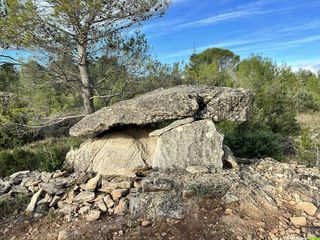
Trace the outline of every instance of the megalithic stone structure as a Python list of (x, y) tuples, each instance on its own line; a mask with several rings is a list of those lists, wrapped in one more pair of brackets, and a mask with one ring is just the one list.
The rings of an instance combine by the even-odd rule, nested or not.
[[(223, 148), (223, 136), (216, 128), (214, 123), (226, 120), (244, 122), (251, 116), (253, 95), (248, 90), (219, 87), (197, 86), (186, 86), (182, 85), (167, 89), (159, 89), (132, 99), (116, 103), (110, 107), (106, 107), (84, 118), (69, 130), (71, 136), (90, 136), (91, 138), (76, 150), (72, 150), (68, 153), (66, 163), (77, 171), (92, 171), (107, 175), (126, 175), (133, 176), (138, 172), (151, 167), (161, 170), (174, 169), (185, 169), (189, 166), (204, 166), (210, 168), (222, 168)], [(171, 120), (171, 124), (161, 129), (155, 129), (156, 123), (163, 123)]]

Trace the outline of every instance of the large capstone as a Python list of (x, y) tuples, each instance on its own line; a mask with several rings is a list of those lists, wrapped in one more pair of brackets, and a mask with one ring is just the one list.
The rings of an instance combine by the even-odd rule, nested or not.
[(95, 135), (101, 134), (113, 127), (118, 126), (138, 125), (143, 126), (151, 123), (155, 123), (170, 120), (174, 120), (192, 117), (199, 119), (211, 119), (215, 122), (226, 120), (233, 121), (246, 121), (251, 114), (252, 104), (252, 95), (249, 90), (219, 87), (199, 86), (177, 86), (169, 89), (159, 89), (132, 99), (120, 102), (108, 107), (106, 107), (92, 114), (85, 117), (78, 123), (70, 129), (70, 135), (74, 136)]

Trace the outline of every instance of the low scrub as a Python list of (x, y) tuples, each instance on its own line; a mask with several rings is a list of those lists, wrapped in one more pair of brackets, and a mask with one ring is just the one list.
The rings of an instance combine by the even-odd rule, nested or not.
[(11, 150), (4, 150), (0, 151), (0, 177), (4, 177), (18, 171), (27, 170), (54, 171), (63, 167), (64, 160), (67, 153), (72, 147), (77, 147), (81, 143), (81, 139), (73, 138), (57, 138), (59, 139), (52, 138), (44, 141), (36, 142), (27, 146), (22, 147)]
[(14, 198), (0, 200), (0, 219), (7, 217), (11, 215), (15, 215), (20, 213), (24, 211), (26, 208), (30, 200), (30, 196), (26, 195), (17, 195), (13, 197)]
[(280, 134), (274, 133), (270, 130), (262, 127), (249, 125), (239, 125), (232, 123), (225, 122), (219, 125), (220, 129), (224, 132), (225, 136), (225, 144), (228, 145), (233, 152), (236, 157), (245, 158), (262, 158), (269, 157), (274, 158), (281, 161), (284, 157), (284, 152), (285, 148), (284, 143), (284, 138)]

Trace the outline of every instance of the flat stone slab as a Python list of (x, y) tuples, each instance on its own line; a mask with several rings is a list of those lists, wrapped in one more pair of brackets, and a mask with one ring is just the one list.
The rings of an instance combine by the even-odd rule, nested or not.
[(226, 120), (235, 121), (245, 121), (251, 116), (252, 104), (252, 95), (249, 90), (220, 87), (198, 86), (187, 86), (183, 85), (167, 89), (159, 89), (126, 101), (119, 102), (111, 106), (102, 109), (92, 114), (85, 117), (70, 129), (70, 135), (74, 136), (97, 135), (115, 126), (136, 125), (145, 125), (159, 122), (167, 120), (176, 120), (189, 117), (193, 117), (197, 119), (211, 119), (215, 122)]

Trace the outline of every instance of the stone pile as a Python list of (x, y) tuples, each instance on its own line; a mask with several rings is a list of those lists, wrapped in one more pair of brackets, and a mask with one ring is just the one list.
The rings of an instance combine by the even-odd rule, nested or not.
[[(55, 215), (62, 215), (68, 221), (72, 222), (81, 219), (88, 221), (94, 221), (105, 216), (116, 216), (128, 214), (135, 219), (147, 219), (153, 221), (159, 218), (181, 219), (199, 204), (199, 199), (206, 198), (220, 199), (225, 209), (225, 214), (221, 220), (238, 236), (246, 237), (251, 234), (256, 239), (303, 239), (320, 235), (320, 170), (316, 168), (310, 168), (294, 163), (280, 163), (272, 159), (262, 159), (248, 165), (240, 164), (240, 170), (231, 169), (227, 170), (216, 169), (212, 170), (206, 167), (192, 166), (183, 171), (173, 171), (161, 172), (150, 170), (142, 173), (140, 177), (133, 178), (114, 176), (103, 176), (99, 174), (85, 173), (75, 173), (69, 174), (58, 171), (53, 173), (25, 172), (20, 172), (0, 181), (0, 202), (19, 194), (30, 195), (31, 199), (26, 211), (35, 216), (42, 216), (51, 212)], [(240, 234), (239, 229), (246, 229)], [(245, 163), (244, 158), (238, 160)]]
[(53, 173), (43, 172), (36, 172), (25, 171), (16, 173), (5, 179), (0, 181), (0, 201), (4, 201), (19, 195), (26, 195), (31, 197), (30, 202), (25, 212), (37, 216), (45, 215), (49, 212), (56, 214), (61, 214), (67, 219), (71, 219), (75, 217), (81, 217), (85, 218), (89, 221), (97, 220), (103, 212), (108, 215), (125, 215), (128, 209), (128, 194), (139, 191), (141, 178), (133, 179), (122, 177), (104, 177), (99, 174), (83, 173), (76, 173), (68, 174), (65, 172), (57, 171)]
[(213, 169), (223, 169), (223, 157), (229, 159), (224, 150), (223, 143), (224, 136), (216, 129), (215, 122), (226, 121), (245, 121), (251, 116), (252, 96), (248, 90), (216, 87), (198, 86), (178, 86), (170, 89), (160, 89), (140, 96), (130, 100), (120, 102), (100, 110), (93, 114), (87, 116), (69, 130), (71, 136), (92, 136), (89, 140), (82, 144), (80, 148), (69, 152), (66, 161), (67, 165), (76, 171), (85, 172), (95, 172), (104, 175), (121, 175), (133, 177), (146, 170), (151, 168), (162, 171), (177, 169), (184, 170), (189, 166), (201, 166)]

